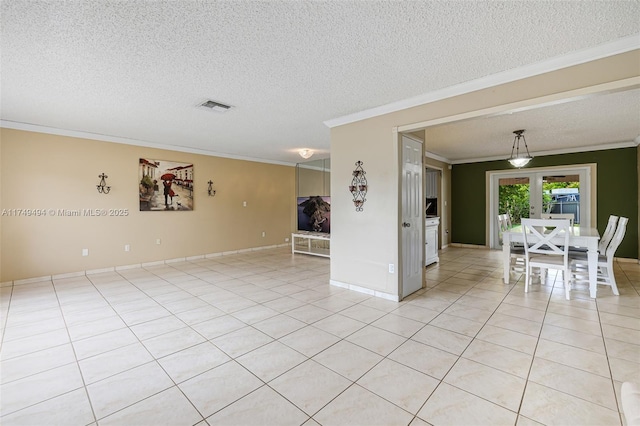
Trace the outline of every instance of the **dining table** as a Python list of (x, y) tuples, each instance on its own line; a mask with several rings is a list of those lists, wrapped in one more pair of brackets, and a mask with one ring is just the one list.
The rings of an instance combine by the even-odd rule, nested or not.
[[(572, 247), (578, 247), (587, 249), (587, 256), (590, 298), (596, 298), (597, 290), (597, 278), (598, 258), (599, 254), (598, 249), (598, 244), (600, 239), (600, 235), (597, 228), (593, 227), (575, 225), (570, 228), (569, 245)], [(510, 251), (511, 243), (524, 243), (524, 237), (521, 225), (516, 225), (507, 231), (503, 232), (503, 251), (504, 273), (504, 283), (508, 285), (510, 278), (510, 266), (511, 258)], [(564, 237), (559, 235), (552, 241), (560, 245), (564, 244)], [(534, 237), (530, 234), (527, 237), (529, 240)]]

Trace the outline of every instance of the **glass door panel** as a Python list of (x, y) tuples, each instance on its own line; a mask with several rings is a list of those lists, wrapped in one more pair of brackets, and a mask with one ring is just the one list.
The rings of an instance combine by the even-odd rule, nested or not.
[(575, 167), (577, 168), (524, 170), (491, 173), (490, 184), (490, 196), (491, 200), (489, 224), (490, 238), (490, 248), (501, 248), (497, 224), (497, 215), (508, 213), (512, 219), (512, 225), (519, 225), (522, 218), (540, 218), (542, 213), (569, 213), (574, 214), (574, 225), (590, 224), (590, 172), (588, 167)]
[(568, 174), (548, 175), (544, 174), (542, 178), (542, 200), (543, 212), (549, 214), (574, 214), (574, 225), (579, 225), (581, 220), (580, 215), (581, 211), (580, 206), (580, 176), (577, 174)]
[(498, 214), (502, 214), (509, 213), (513, 225), (520, 224), (520, 219), (530, 217), (530, 211), (531, 207), (530, 196), (531, 190), (530, 177), (526, 176), (517, 176), (513, 177), (506, 177), (498, 179)]

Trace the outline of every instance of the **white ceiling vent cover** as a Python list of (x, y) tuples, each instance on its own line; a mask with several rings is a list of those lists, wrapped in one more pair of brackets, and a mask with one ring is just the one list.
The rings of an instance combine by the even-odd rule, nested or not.
[(223, 113), (228, 111), (233, 108), (232, 106), (220, 103), (215, 101), (209, 100), (208, 100), (199, 105), (200, 109), (201, 108), (220, 113)]

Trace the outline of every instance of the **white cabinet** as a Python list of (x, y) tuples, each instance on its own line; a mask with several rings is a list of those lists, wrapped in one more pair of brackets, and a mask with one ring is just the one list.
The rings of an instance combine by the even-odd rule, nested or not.
[(424, 194), (426, 198), (438, 198), (438, 190), (440, 183), (439, 179), (440, 177), (440, 170), (429, 169), (428, 166), (425, 173), (425, 194)]
[(429, 265), (439, 261), (438, 254), (438, 235), (439, 217), (427, 217), (425, 224), (425, 265)]

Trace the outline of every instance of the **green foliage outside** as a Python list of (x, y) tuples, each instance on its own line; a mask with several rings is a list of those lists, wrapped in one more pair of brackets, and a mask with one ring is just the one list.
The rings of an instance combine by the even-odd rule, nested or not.
[(509, 213), (513, 224), (520, 223), (520, 219), (529, 217), (529, 184), (516, 184), (512, 185), (499, 185), (499, 214)]
[[(511, 185), (499, 185), (499, 214), (509, 213), (512, 219), (513, 224), (520, 223), (520, 218), (529, 218), (530, 207), (529, 198), (529, 184), (515, 184)], [(546, 212), (550, 211), (552, 202), (551, 189), (568, 188), (579, 188), (579, 182), (555, 182), (553, 183), (543, 183), (543, 211)]]

